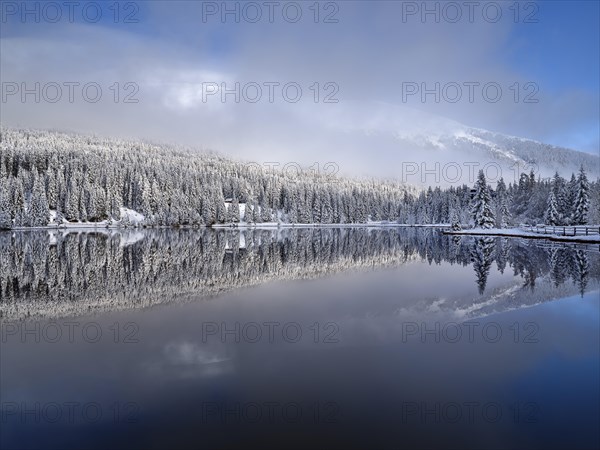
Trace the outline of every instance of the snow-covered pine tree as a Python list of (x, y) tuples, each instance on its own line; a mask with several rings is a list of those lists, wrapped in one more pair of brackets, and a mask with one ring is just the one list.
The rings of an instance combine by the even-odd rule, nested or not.
[(52, 209), (58, 209), (58, 196), (57, 181), (55, 176), (55, 172), (53, 170), (49, 170), (45, 177), (45, 185), (49, 207)]
[(257, 201), (255, 199), (252, 203), (251, 214), (251, 222), (254, 223), (259, 223), (261, 222), (260, 209)]
[(63, 213), (65, 217), (68, 221), (78, 221), (80, 217), (79, 214), (79, 192), (78, 188), (75, 184), (75, 180), (73, 178), (69, 178), (67, 189), (65, 195), (65, 203), (63, 209)]
[(507, 190), (506, 185), (502, 177), (498, 181), (496, 188), (495, 210), (496, 222), (496, 227), (501, 228), (506, 228), (509, 226), (510, 218), (510, 214), (508, 206), (508, 194)]
[(244, 209), (244, 214), (241, 220), (247, 223), (252, 223), (252, 208), (253, 202), (249, 197), (246, 201), (246, 205)]
[(213, 195), (211, 200), (215, 205), (215, 219), (216, 223), (224, 223), (226, 220), (226, 211), (225, 207), (224, 198), (221, 186), (220, 185), (213, 191)]
[(460, 231), (461, 229), (461, 225), (459, 213), (457, 209), (453, 208), (450, 211), (450, 217), (451, 227), (453, 231)]
[(512, 212), (515, 218), (521, 220), (525, 217), (532, 194), (532, 187), (530, 183), (530, 177), (524, 173), (520, 173), (519, 182), (514, 187), (512, 207)]
[(34, 227), (45, 226), (49, 223), (49, 207), (44, 186), (45, 182), (37, 173), (37, 169), (34, 172), (34, 182), (31, 195), (31, 199), (28, 211), (29, 224)]
[(552, 190), (548, 198), (547, 205), (545, 220), (545, 223), (551, 225), (555, 226), (560, 224), (560, 216), (558, 210), (558, 206), (557, 201), (554, 190)]
[(9, 204), (12, 214), (13, 222), (15, 227), (26, 226), (24, 214), (25, 208), (25, 196), (21, 172), (16, 178), (12, 178), (10, 186), (10, 193)]
[(577, 191), (577, 180), (575, 174), (573, 173), (569, 182), (566, 188), (566, 209), (564, 217), (564, 225), (571, 225), (575, 211), (574, 207), (576, 203)]
[(12, 220), (7, 190), (3, 183), (0, 183), (0, 230), (4, 229), (8, 229), (12, 228)]
[(239, 223), (240, 219), (239, 202), (237, 198), (234, 198), (230, 204), (229, 205), (227, 211), (227, 215), (226, 222), (229, 223)]
[(472, 203), (472, 216), (474, 221), (475, 227), (485, 228), (486, 229), (493, 228), (495, 223), (495, 218), (491, 206), (491, 198), (483, 170), (480, 170), (478, 176), (475, 186), (475, 192)]
[(263, 206), (261, 209), (261, 216), (260, 218), (261, 222), (270, 222), (274, 219), (271, 212), (271, 208), (267, 206)]
[(570, 205), (567, 204), (568, 198), (566, 187), (566, 183), (565, 179), (560, 176), (558, 172), (556, 172), (552, 180), (552, 190), (554, 194), (556, 200), (558, 216), (558, 221), (557, 225), (566, 225), (565, 218), (569, 216)]
[(582, 225), (587, 224), (589, 207), (589, 184), (583, 166), (581, 166), (577, 179), (575, 200), (574, 205), (574, 210), (572, 218), (572, 225)]
[(153, 216), (154, 212), (151, 205), (156, 203), (152, 198), (152, 187), (150, 181), (145, 176), (141, 184), (142, 188), (141, 191), (140, 208), (140, 212), (145, 216), (147, 220), (151, 221)]

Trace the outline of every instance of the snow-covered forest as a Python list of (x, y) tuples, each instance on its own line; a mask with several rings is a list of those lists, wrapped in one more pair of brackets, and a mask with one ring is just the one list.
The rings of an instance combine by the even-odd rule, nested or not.
[(200, 154), (173, 147), (55, 132), (2, 128), (0, 136), (0, 229), (67, 224), (96, 223), (121, 226), (206, 226), (228, 223), (348, 224), (386, 221), (410, 224), (453, 224), (457, 226), (504, 227), (521, 224), (575, 225), (600, 222), (600, 181), (588, 181), (584, 169), (567, 180), (557, 174), (552, 180), (538, 179), (535, 174), (522, 174), (518, 182), (507, 184), (501, 179), (493, 189), (481, 174), (474, 187), (465, 185), (443, 189), (439, 187), (419, 191), (401, 182), (343, 178), (308, 170), (284, 172), (261, 167), (257, 164), (238, 162), (213, 154)]
[(144, 216), (143, 225), (207, 225), (245, 221), (251, 223), (271, 222), (306, 223), (365, 223), (370, 217), (374, 220), (395, 220), (398, 216), (398, 208), (412, 191), (399, 183), (341, 179), (312, 171), (276, 171), (261, 167), (255, 163), (244, 164), (211, 154), (195, 154), (171, 147), (95, 138), (59, 133), (2, 129), (0, 157), (0, 227), (45, 226), (52, 214), (57, 222), (95, 222), (124, 219), (121, 224), (126, 225), (131, 215), (123, 215), (123, 209), (136, 211)]
[[(165, 302), (191, 300), (218, 294), (225, 291), (275, 280), (315, 278), (350, 270), (398, 266), (416, 261), (426, 261), (430, 264), (450, 263), (473, 267), (473, 280), (480, 295), (448, 301), (442, 306), (450, 311), (467, 310), (473, 314), (513, 308), (596, 289), (600, 281), (600, 256), (597, 245), (587, 249), (555, 244), (544, 246), (524, 240), (500, 238), (447, 236), (428, 228), (380, 229), (354, 228), (321, 228), (289, 229), (277, 230), (250, 229), (240, 230), (219, 230), (163, 229), (142, 231), (130, 230), (105, 230), (88, 234), (59, 230), (0, 233), (0, 315), (8, 320), (32, 317), (63, 317), (96, 311), (146, 307)], [(510, 269), (518, 278), (516, 283), (506, 287), (507, 293), (485, 287), (493, 262), (501, 272)]]

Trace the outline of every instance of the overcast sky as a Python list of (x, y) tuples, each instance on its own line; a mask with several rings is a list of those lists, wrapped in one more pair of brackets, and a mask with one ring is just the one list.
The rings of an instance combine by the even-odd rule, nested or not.
[[(39, 13), (39, 24), (34, 12), (23, 16), (23, 2), (2, 2), (1, 35), (2, 123), (6, 125), (70, 130), (181, 143), (214, 150), (248, 160), (317, 162), (340, 161), (350, 172), (368, 166), (370, 172), (384, 171), (397, 135), (450, 131), (461, 124), (496, 131), (597, 154), (599, 147), (599, 2), (521, 2), (517, 9), (513, 2), (447, 3), (353, 1), (321, 2), (316, 9), (313, 2), (172, 2), (121, 2), (116, 23), (113, 2), (74, 6), (72, 12), (65, 3), (29, 2), (26, 7)], [(85, 100), (81, 85), (94, 82), (102, 88), (102, 98), (94, 104), (95, 88), (90, 86)], [(32, 93), (21, 99), (22, 82), (31, 90), (40, 82), (40, 102)], [(234, 90), (240, 82), (240, 102), (232, 92), (223, 98), (217, 87)], [(421, 98), (421, 87), (436, 91), (435, 82), (440, 83), (438, 103), (433, 92)], [(54, 103), (56, 87), (48, 82), (62, 85), (62, 96)], [(71, 104), (67, 82), (76, 83)], [(440, 13), (422, 15), (425, 6)], [(222, 14), (224, 7), (239, 13)], [(458, 85), (463, 93), (457, 101)]]

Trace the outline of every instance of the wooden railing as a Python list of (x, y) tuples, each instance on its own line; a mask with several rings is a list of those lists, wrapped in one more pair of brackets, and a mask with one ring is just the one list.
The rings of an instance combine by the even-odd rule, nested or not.
[(527, 228), (527, 230), (537, 233), (542, 234), (551, 234), (567, 236), (583, 236), (596, 235), (600, 234), (600, 227), (576, 226), (532, 226)]

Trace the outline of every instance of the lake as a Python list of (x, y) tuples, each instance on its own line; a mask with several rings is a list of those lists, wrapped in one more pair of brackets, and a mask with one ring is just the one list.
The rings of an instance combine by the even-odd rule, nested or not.
[(599, 448), (600, 394), (600, 246), (564, 244), (509, 238), (446, 236), (431, 228), (364, 228), (211, 230), (174, 229), (79, 232), (71, 230), (0, 232), (0, 311), (2, 315), (0, 351), (0, 447), (4, 449), (55, 448), (230, 448), (234, 447), (323, 448), (574, 449)]

